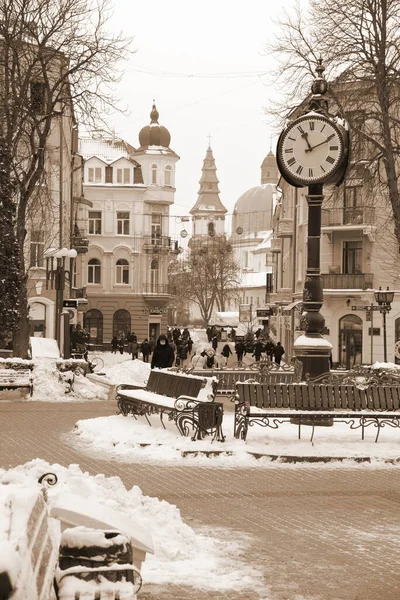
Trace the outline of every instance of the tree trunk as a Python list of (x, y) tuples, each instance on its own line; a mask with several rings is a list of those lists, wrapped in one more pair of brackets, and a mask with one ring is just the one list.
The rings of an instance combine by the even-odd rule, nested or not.
[(25, 268), (24, 245), (26, 233), (25, 227), (26, 217), (26, 205), (25, 198), (21, 196), (18, 210), (17, 219), (16, 236), (19, 244), (20, 276), (19, 301), (19, 321), (17, 330), (13, 333), (13, 355), (22, 358), (28, 358), (29, 340), (28, 302), (27, 284), (28, 274)]

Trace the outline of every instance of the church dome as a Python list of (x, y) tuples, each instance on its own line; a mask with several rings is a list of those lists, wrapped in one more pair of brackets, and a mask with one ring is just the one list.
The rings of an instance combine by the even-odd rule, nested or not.
[(171, 137), (169, 131), (163, 126), (158, 123), (159, 114), (154, 103), (150, 115), (151, 120), (150, 124), (142, 128), (139, 134), (139, 139), (140, 147), (159, 146), (166, 148), (169, 148)]
[(234, 207), (232, 221), (232, 231), (235, 232), (238, 227), (242, 228), (244, 233), (251, 233), (255, 234), (271, 230), (272, 226), (273, 206), (274, 195), (276, 191), (276, 186), (271, 184), (265, 184), (251, 188), (239, 197)]

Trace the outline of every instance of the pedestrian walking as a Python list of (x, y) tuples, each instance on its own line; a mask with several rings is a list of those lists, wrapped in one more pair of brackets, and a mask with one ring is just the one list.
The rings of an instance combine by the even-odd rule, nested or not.
[(132, 344), (135, 340), (136, 341), (134, 332), (128, 332), (127, 336), (128, 348), (128, 353), (131, 354), (132, 354)]
[(114, 336), (111, 341), (111, 353), (115, 354), (117, 353), (118, 345), (118, 340), (117, 336)]
[(285, 352), (283, 346), (282, 348), (281, 342), (277, 342), (277, 344), (274, 349), (274, 359), (276, 364), (280, 365), (282, 357)]
[(275, 344), (269, 339), (265, 345), (265, 349), (267, 356), (268, 357), (270, 361), (272, 361), (274, 356), (274, 352)]
[(124, 348), (124, 341), (125, 341), (123, 336), (122, 334), (118, 340), (118, 348), (120, 352), (120, 354), (123, 354)]
[(151, 369), (156, 368), (167, 368), (173, 366), (174, 356), (174, 352), (168, 342), (167, 337), (163, 334), (161, 334), (158, 339), (153, 352), (151, 363)]
[(242, 362), (245, 349), (244, 343), (242, 341), (238, 341), (235, 345), (235, 351), (237, 356), (237, 360), (238, 362)]
[(132, 343), (131, 341), (131, 348), (132, 360), (137, 359), (138, 359), (139, 347), (137, 341), (133, 341)]
[(228, 362), (229, 357), (232, 353), (231, 349), (229, 345), (230, 344), (225, 344), (223, 348), (222, 347), (221, 355), (223, 358), (224, 362), (224, 366), (226, 366)]
[(149, 361), (149, 357), (151, 348), (147, 338), (141, 343), (140, 349), (142, 353), (143, 361), (144, 362), (148, 363)]
[(218, 336), (216, 335), (214, 335), (213, 339), (212, 337), (212, 342), (211, 342), (214, 352), (216, 352), (218, 347)]
[(261, 355), (264, 349), (262, 342), (258, 340), (254, 346), (253, 357), (255, 357), (256, 362), (259, 362), (261, 358)]

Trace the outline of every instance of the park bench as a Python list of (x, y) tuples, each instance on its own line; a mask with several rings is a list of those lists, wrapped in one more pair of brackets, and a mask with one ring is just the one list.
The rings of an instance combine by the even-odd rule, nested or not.
[(0, 362), (0, 390), (24, 388), (29, 389), (30, 395), (31, 397), (33, 393), (33, 388), (32, 365), (29, 364), (17, 363), (11, 367), (12, 363), (5, 364), (4, 360), (2, 365)]
[(119, 384), (116, 389), (116, 396), (119, 413), (125, 416), (131, 414), (136, 418), (143, 415), (151, 426), (149, 416), (153, 414), (160, 414), (161, 425), (165, 428), (163, 418), (166, 414), (168, 419), (174, 421), (181, 435), (188, 435), (193, 431), (192, 440), (201, 439), (206, 435), (211, 435), (213, 440), (224, 441), (224, 437), (222, 432), (223, 404), (214, 401), (215, 393), (211, 394), (208, 402), (198, 398), (201, 389), (205, 387), (207, 381), (204, 376), (198, 377), (181, 373), (154, 369), (151, 373), (145, 387), (128, 384)]
[(312, 426), (311, 442), (315, 426), (331, 426), (336, 421), (342, 421), (349, 425), (351, 429), (361, 428), (363, 440), (365, 428), (372, 425), (377, 428), (376, 442), (378, 441), (380, 430), (387, 425), (395, 428), (400, 426), (400, 376), (391, 373), (375, 371), (371, 368), (360, 368), (342, 375), (332, 374), (302, 383), (277, 383), (273, 384), (252, 382), (238, 382), (236, 386), (234, 436), (246, 440), (249, 427), (257, 424), (267, 428), (277, 429), (281, 423), (290, 422), (297, 424), (299, 428), (299, 439), (301, 435), (301, 425)]
[(216, 391), (216, 395), (223, 396), (234, 397), (236, 383), (246, 381), (250, 379), (257, 382), (274, 383), (291, 383), (294, 379), (294, 371), (293, 367), (286, 365), (277, 365), (276, 363), (268, 361), (258, 361), (246, 367), (241, 363), (237, 363), (231, 366), (214, 369), (195, 369), (189, 372), (195, 375), (206, 377), (215, 377), (217, 381)]

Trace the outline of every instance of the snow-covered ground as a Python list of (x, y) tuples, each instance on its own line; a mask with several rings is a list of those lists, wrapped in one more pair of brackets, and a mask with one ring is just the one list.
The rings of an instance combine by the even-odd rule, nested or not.
[[(145, 496), (139, 487), (134, 486), (128, 491), (118, 477), (106, 477), (101, 474), (92, 476), (82, 471), (78, 465), (71, 465), (67, 468), (57, 464), (50, 464), (42, 460), (36, 459), (10, 470), (0, 469), (0, 484), (15, 483), (21, 484), (28, 490), (36, 485), (38, 478), (45, 473), (52, 472), (57, 473), (58, 483), (53, 487), (48, 487), (48, 501), (50, 508), (58, 494), (72, 494), (84, 497), (88, 501), (121, 512), (150, 533), (153, 539), (155, 555), (148, 554), (141, 570), (144, 584), (183, 585), (205, 590), (235, 591), (248, 589), (265, 591), (261, 572), (246, 562), (246, 551), (252, 540), (246, 537), (222, 528), (212, 530), (212, 536), (209, 530), (195, 531), (183, 521), (179, 510), (176, 506), (152, 497)], [(240, 569), (236, 568), (240, 562)]]

